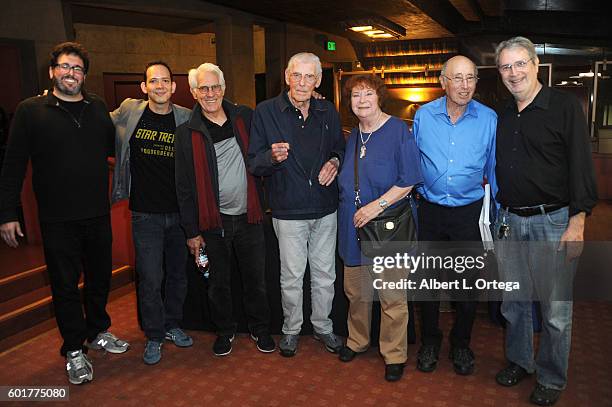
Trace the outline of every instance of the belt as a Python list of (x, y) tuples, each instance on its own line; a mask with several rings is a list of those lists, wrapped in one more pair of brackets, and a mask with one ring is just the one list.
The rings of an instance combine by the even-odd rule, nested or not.
[(542, 210), (545, 214), (562, 208), (568, 206), (568, 204), (543, 204), (541, 205), (532, 206), (524, 207), (502, 207), (503, 209), (522, 217), (528, 217), (536, 215), (542, 214)]

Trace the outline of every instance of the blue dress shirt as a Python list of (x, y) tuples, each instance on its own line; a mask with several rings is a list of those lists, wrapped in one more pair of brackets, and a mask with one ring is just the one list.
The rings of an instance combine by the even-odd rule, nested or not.
[(497, 192), (497, 185), (495, 175), (495, 156), (497, 115), (493, 110), (474, 100), (469, 102), (463, 115), (453, 125), (447, 112), (446, 95), (422, 106), (415, 114), (413, 132), (420, 154), (420, 164), (424, 182), (417, 191), (429, 202), (449, 207), (454, 207), (468, 205), (484, 197), (483, 180), (485, 175), (492, 190), (492, 198)]

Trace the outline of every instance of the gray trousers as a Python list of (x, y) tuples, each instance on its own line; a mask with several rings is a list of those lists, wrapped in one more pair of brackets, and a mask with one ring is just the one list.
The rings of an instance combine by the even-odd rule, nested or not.
[(283, 334), (299, 334), (303, 321), (302, 309), (303, 303), (303, 282), (307, 261), (310, 267), (312, 313), (310, 319), (316, 333), (327, 334), (333, 332), (333, 325), (330, 316), (334, 294), (336, 234), (337, 230), (337, 216), (335, 212), (319, 219), (301, 220), (284, 220), (273, 218), (273, 226), (279, 242), (280, 261), (281, 265), (280, 279), (282, 303), (284, 318), (282, 330)]

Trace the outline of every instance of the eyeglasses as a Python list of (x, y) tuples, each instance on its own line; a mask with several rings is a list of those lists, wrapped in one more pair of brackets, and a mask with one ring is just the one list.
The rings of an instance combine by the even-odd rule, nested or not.
[(222, 89), (222, 85), (218, 84), (214, 84), (216, 85), (207, 86), (205, 85), (195, 88), (199, 93), (204, 95), (209, 93), (211, 91), (216, 94), (220, 93)]
[(530, 62), (535, 58), (529, 58), (527, 61), (521, 60), (515, 62), (510, 64), (499, 65), (498, 67), (499, 71), (503, 73), (507, 73), (511, 72), (512, 68), (516, 69), (517, 71), (521, 71), (526, 69), (529, 62)]
[(298, 83), (302, 81), (302, 78), (304, 78), (305, 82), (309, 84), (312, 84), (316, 82), (318, 75), (312, 74), (304, 74), (297, 72), (292, 72), (290, 76), (291, 81), (295, 83)]
[(72, 66), (67, 63), (63, 63), (61, 64), (55, 64), (54, 67), (59, 68), (60, 72), (66, 73), (70, 71), (71, 70), (73, 70), (75, 74), (84, 75), (85, 71), (84, 72), (84, 67), (77, 65)]
[(441, 75), (444, 77), (450, 81), (451, 81), (456, 85), (460, 85), (464, 83), (464, 81), (467, 81), (468, 85), (472, 85), (473, 84), (479, 79), (477, 76), (469, 75), (464, 77), (460, 75), (453, 77), (452, 78), (445, 75)]

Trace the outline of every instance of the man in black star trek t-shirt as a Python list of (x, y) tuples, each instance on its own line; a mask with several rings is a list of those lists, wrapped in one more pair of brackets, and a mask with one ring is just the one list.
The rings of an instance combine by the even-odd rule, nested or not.
[[(190, 110), (170, 103), (170, 99), (176, 88), (169, 66), (163, 60), (147, 64), (141, 89), (149, 100), (126, 99), (111, 115), (116, 128), (116, 163), (113, 182), (112, 202), (128, 198), (132, 217), (132, 232), (136, 255), (136, 269), (139, 277), (138, 292), (142, 326), (147, 338), (143, 358), (144, 362), (151, 365), (159, 362), (161, 358), (161, 349), (164, 338), (173, 342), (180, 347), (190, 347), (193, 343), (192, 339), (179, 328), (187, 287), (187, 277), (185, 271), (187, 252), (184, 234), (180, 226), (175, 186), (174, 161), (174, 135), (176, 127), (189, 119)], [(162, 299), (162, 285), (165, 270), (165, 295)]]

